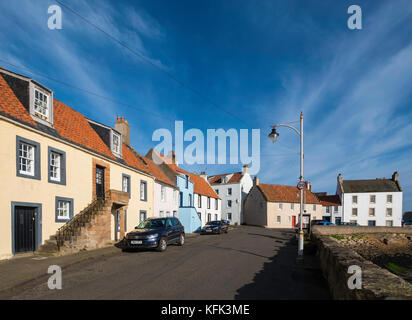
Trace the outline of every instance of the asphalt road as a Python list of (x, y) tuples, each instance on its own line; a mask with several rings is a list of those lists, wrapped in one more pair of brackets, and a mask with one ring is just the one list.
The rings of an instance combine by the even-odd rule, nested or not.
[(326, 282), (322, 276), (315, 255), (306, 255), (303, 265), (295, 262), (297, 248), (293, 231), (266, 229), (256, 227), (242, 226), (231, 231), (227, 234), (198, 236), (186, 239), (184, 247), (170, 245), (164, 253), (150, 251), (144, 252), (119, 252), (111, 256), (98, 258), (71, 266), (63, 270), (62, 279), (63, 288), (59, 290), (50, 290), (44, 280), (40, 283), (33, 283), (32, 287), (9, 298), (16, 299), (181, 299), (330, 299)]

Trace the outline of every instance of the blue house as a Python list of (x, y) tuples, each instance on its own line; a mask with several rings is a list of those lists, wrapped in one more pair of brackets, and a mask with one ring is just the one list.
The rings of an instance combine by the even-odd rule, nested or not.
[(189, 175), (178, 174), (176, 177), (176, 184), (180, 191), (179, 200), (180, 201), (179, 208), (179, 218), (185, 229), (185, 232), (188, 233), (199, 232), (202, 224), (198, 214), (194, 206), (194, 183), (190, 179)]
[(178, 217), (184, 227), (186, 233), (200, 232), (202, 223), (198, 213), (194, 206), (194, 181), (191, 180), (189, 173), (179, 168), (173, 158), (173, 162), (152, 148), (145, 156), (154, 161), (165, 174), (175, 183), (179, 190), (179, 204)]

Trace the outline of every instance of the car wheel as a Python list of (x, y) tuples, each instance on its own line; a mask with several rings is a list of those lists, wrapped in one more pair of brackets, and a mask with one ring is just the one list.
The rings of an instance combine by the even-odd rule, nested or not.
[(165, 251), (167, 247), (167, 243), (165, 238), (161, 238), (159, 242), (159, 244), (157, 248), (157, 251), (161, 252)]
[(182, 233), (179, 238), (178, 246), (179, 244), (179, 246), (183, 246), (185, 241), (185, 237)]

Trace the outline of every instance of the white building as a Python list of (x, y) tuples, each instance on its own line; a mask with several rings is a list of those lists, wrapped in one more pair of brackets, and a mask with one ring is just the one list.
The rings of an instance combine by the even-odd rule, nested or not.
[(227, 219), (233, 224), (242, 224), (244, 220), (243, 217), (243, 202), (253, 185), (253, 181), (249, 173), (249, 167), (245, 164), (241, 172), (216, 175), (208, 177), (209, 182), (222, 200), (222, 219)]
[(316, 194), (322, 205), (322, 220), (328, 221), (338, 225), (341, 224), (342, 220), (342, 206), (340, 197), (337, 195), (327, 195), (327, 193), (323, 195)]
[(337, 188), (336, 194), (340, 197), (343, 209), (342, 222), (351, 222), (356, 223), (362, 226), (401, 226), (402, 214), (402, 189), (399, 182), (399, 176), (396, 171), (390, 179), (380, 178), (368, 180), (344, 180), (341, 174), (338, 175)]
[[(202, 228), (208, 221), (218, 220), (222, 220), (221, 208), (222, 210), (222, 204), (221, 199), (218, 198), (214, 192), (212, 193), (210, 192), (214, 190), (210, 188), (205, 189), (197, 192), (202, 192), (202, 194), (194, 192), (194, 199), (195, 199), (194, 203), (196, 211), (197, 211), (202, 223)], [(205, 178), (205, 174), (201, 174), (200, 177), (206, 180), (205, 182), (209, 185), (209, 184)]]

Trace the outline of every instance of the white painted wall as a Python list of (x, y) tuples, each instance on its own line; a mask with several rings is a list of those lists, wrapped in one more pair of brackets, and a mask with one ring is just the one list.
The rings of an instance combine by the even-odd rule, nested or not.
[[(164, 217), (169, 216), (173, 216), (173, 211), (175, 211), (178, 218), (179, 200), (179, 191), (176, 189), (164, 184), (158, 182), (154, 182), (154, 216), (158, 217), (162, 216)], [(165, 197), (162, 201), (161, 194), (161, 190), (163, 186), (165, 193)]]
[[(212, 185), (213, 189), (217, 192), (219, 196), (222, 200), (222, 219), (228, 219), (228, 213), (231, 213), (232, 219), (230, 220), (232, 224), (242, 224), (244, 220), (243, 213), (243, 202), (250, 190), (253, 185), (253, 181), (248, 173), (245, 173), (239, 183), (225, 184), (216, 184)], [(232, 206), (228, 208), (228, 200), (232, 200)], [(228, 190), (230, 187), (232, 190), (232, 194), (228, 196)]]
[[(364, 226), (368, 226), (368, 220), (376, 220), (376, 226), (386, 226), (386, 221), (391, 220), (393, 221), (393, 226), (401, 226), (402, 214), (402, 192), (377, 192), (375, 193), (342, 193), (343, 197), (342, 201), (343, 207), (343, 222), (349, 222), (352, 220), (356, 220), (359, 225)], [(369, 217), (369, 208), (375, 208), (375, 217)], [(386, 217), (386, 208), (392, 208), (392, 217)], [(376, 195), (376, 203), (371, 205), (370, 201), (370, 195)], [(352, 208), (358, 208), (358, 217), (352, 216)], [(352, 196), (356, 195), (358, 198), (358, 204), (352, 204)], [(387, 195), (392, 195), (392, 203), (387, 203)]]
[[(200, 199), (201, 205), (199, 208), (199, 194), (195, 194), (194, 197), (195, 197), (194, 204), (196, 211), (200, 214), (202, 223), (202, 228), (208, 221), (208, 215), (210, 212), (211, 216), (211, 220), (221, 220), (222, 218), (221, 210), (222, 206), (222, 203), (220, 199), (212, 198), (210, 198), (210, 209), (208, 209), (207, 204), (207, 199), (209, 198), (201, 194)], [(217, 210), (216, 207), (216, 200), (218, 204)]]
[[(322, 206), (322, 217), (325, 216), (331, 217), (329, 221), (335, 224), (336, 224), (336, 218), (341, 218), (341, 222), (343, 222), (342, 217), (342, 206), (337, 206), (338, 211), (335, 211), (335, 206)], [(329, 212), (327, 212), (327, 208), (329, 208)]]

